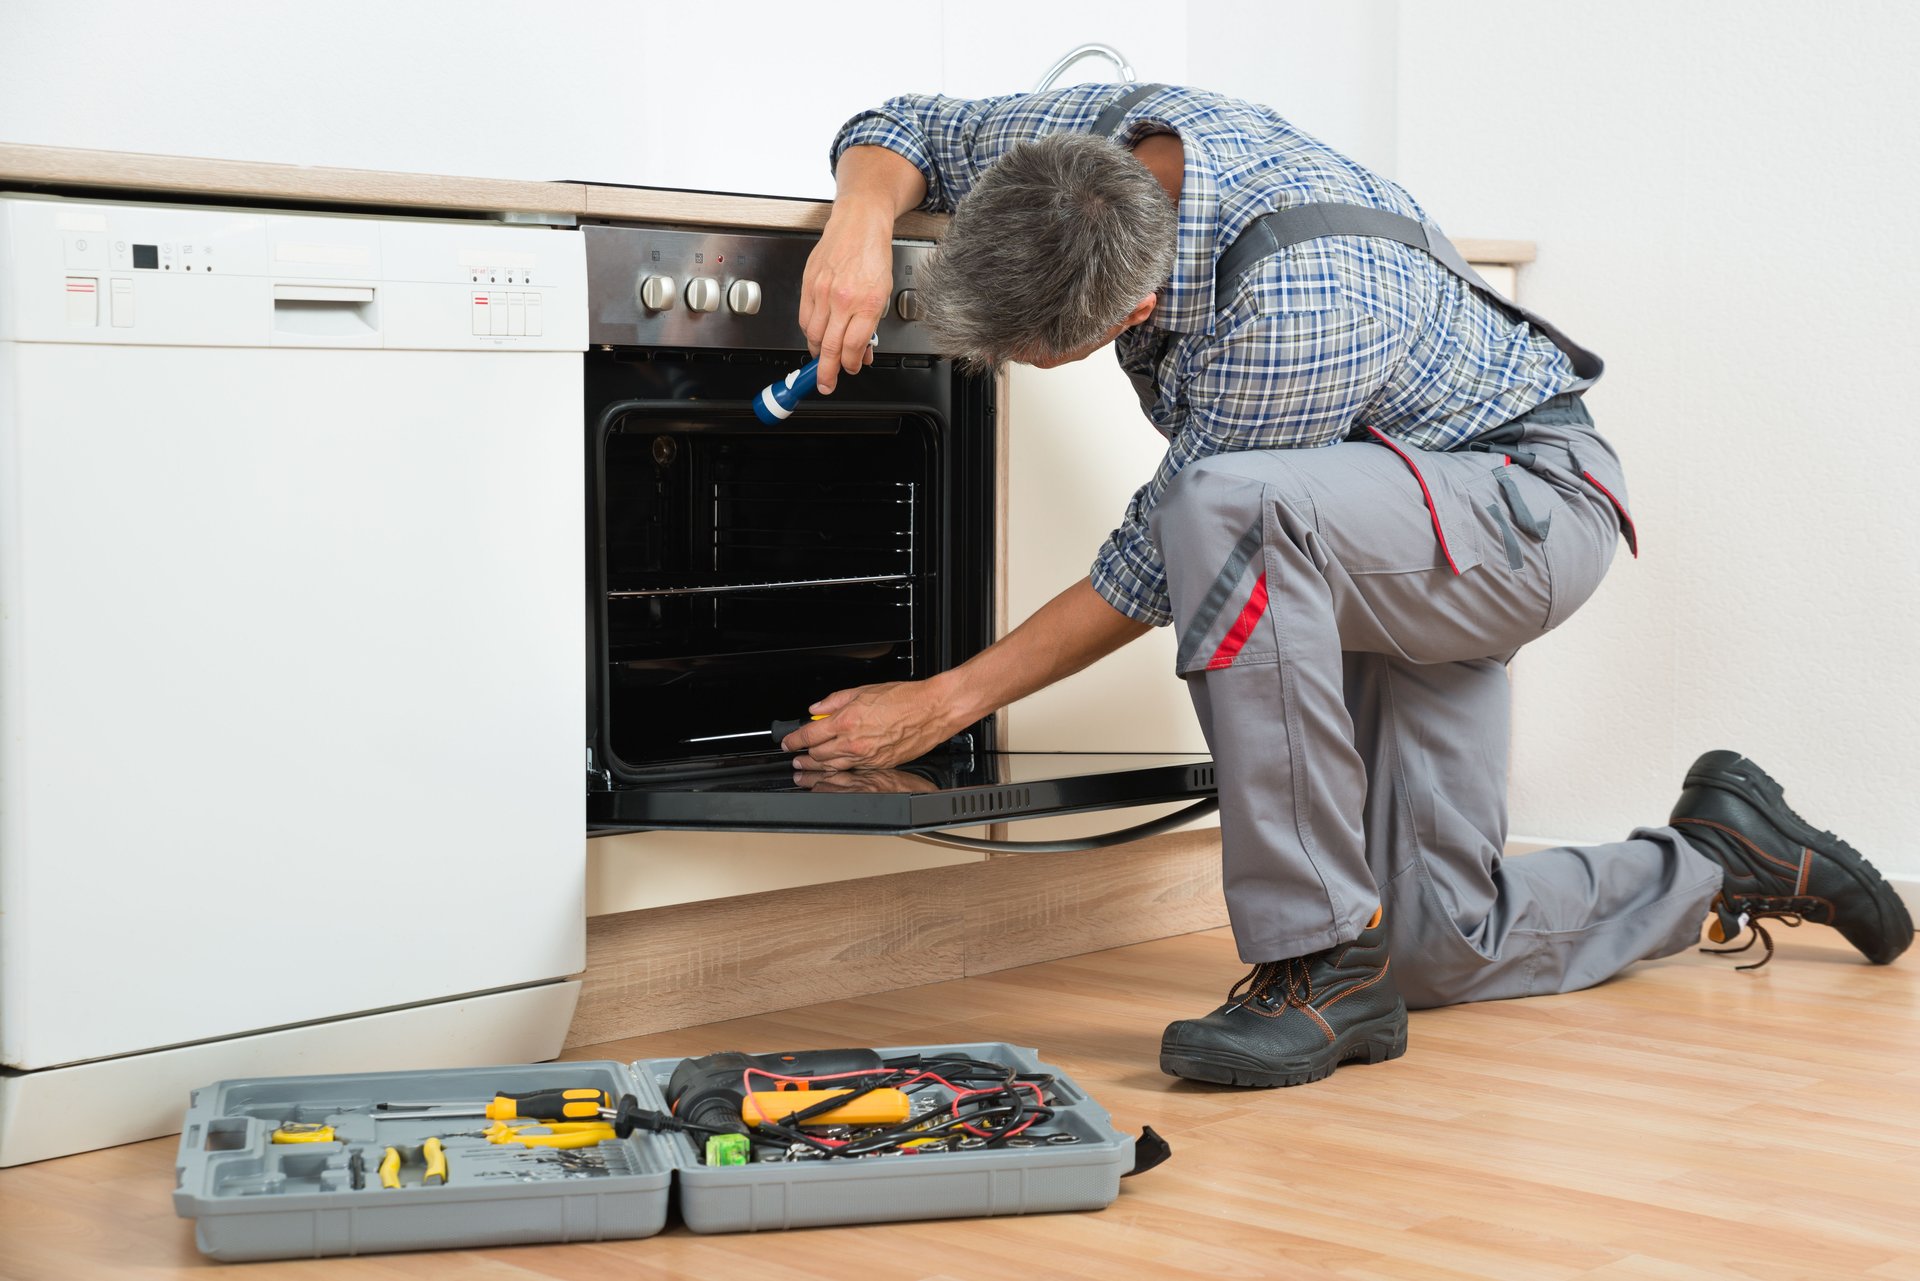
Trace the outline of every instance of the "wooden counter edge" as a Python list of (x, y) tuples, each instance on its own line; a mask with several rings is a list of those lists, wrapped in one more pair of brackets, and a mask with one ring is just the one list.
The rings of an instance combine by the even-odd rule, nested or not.
[(188, 194), (446, 210), (579, 215), (586, 210), (586, 193), (582, 184), (419, 174), (0, 143), (0, 182), (109, 188), (118, 191)]
[[(831, 205), (824, 201), (576, 183), (453, 176), (175, 156), (0, 142), (0, 182), (65, 187), (90, 187), (163, 196), (171, 193), (353, 205), (491, 213), (534, 213), (736, 227), (812, 231), (823, 226)], [(1518, 265), (1536, 260), (1536, 245), (1525, 240), (1461, 239), (1456, 244), (1470, 262)], [(938, 239), (947, 224), (946, 216), (913, 212), (899, 219), (896, 233), (907, 238)]]
[[(175, 194), (486, 213), (519, 213), (648, 220), (686, 224), (818, 231), (831, 207), (826, 201), (606, 186), (592, 184), (434, 175), (58, 147), (0, 142), (0, 184), (103, 188), (114, 193)], [(936, 240), (947, 222), (946, 217), (912, 212), (899, 219), (898, 235)]]

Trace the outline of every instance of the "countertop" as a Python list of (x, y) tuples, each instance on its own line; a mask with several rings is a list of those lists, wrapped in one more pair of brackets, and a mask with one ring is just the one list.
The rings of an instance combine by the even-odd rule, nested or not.
[[(65, 191), (96, 189), (105, 195), (150, 197), (174, 194), (276, 202), (294, 206), (326, 205), (400, 210), (504, 213), (791, 230), (819, 230), (831, 206), (823, 201), (608, 185), (574, 181), (538, 181), (421, 174), (56, 147), (0, 142), (0, 187), (32, 186)], [(1457, 239), (1464, 257), (1478, 263), (1520, 264), (1535, 260), (1531, 241)], [(899, 219), (896, 233), (907, 238), (937, 239), (947, 223), (944, 216), (910, 212)]]

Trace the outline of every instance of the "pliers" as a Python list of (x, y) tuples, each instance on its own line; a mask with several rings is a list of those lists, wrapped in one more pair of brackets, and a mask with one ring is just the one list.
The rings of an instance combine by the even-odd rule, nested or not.
[(422, 1186), (435, 1182), (445, 1184), (447, 1180), (447, 1165), (442, 1144), (438, 1137), (428, 1137), (417, 1147), (395, 1145), (387, 1147), (378, 1170), (381, 1186), (388, 1189), (398, 1189), (403, 1187), (399, 1173), (406, 1162), (417, 1159), (426, 1167), (421, 1182)]

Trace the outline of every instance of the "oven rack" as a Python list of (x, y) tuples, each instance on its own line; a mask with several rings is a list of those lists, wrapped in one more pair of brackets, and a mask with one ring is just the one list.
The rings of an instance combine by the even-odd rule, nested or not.
[(777, 579), (740, 583), (680, 585), (633, 589), (610, 589), (607, 594), (609, 600), (625, 600), (697, 595), (719, 595), (763, 591), (862, 585), (905, 585), (910, 589), (916, 576), (910, 572), (889, 574), (797, 579)]

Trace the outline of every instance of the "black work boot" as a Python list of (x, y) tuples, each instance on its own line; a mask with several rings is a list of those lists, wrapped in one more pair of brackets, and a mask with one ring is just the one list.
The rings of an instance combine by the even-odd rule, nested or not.
[(1355, 940), (1303, 957), (1258, 964), (1230, 990), (1227, 1003), (1204, 1018), (1172, 1022), (1163, 1035), (1160, 1064), (1164, 1073), (1194, 1080), (1242, 1086), (1291, 1086), (1324, 1079), (1345, 1061), (1378, 1063), (1406, 1052), (1407, 1011), (1390, 975), (1386, 934), (1379, 912)]
[(1869, 862), (1831, 833), (1814, 829), (1784, 804), (1782, 788), (1754, 763), (1729, 750), (1704, 753), (1690, 769), (1670, 820), (1692, 847), (1724, 868), (1723, 890), (1714, 900), (1709, 936), (1719, 943), (1734, 940), (1743, 928), (1752, 932), (1744, 946), (1724, 950), (1743, 953), (1759, 940), (1767, 949), (1761, 961), (1741, 968), (1756, 968), (1772, 957), (1773, 943), (1760, 921), (1775, 918), (1792, 927), (1806, 921), (1832, 926), (1873, 963), (1888, 964), (1909, 947), (1914, 931), (1907, 905)]

